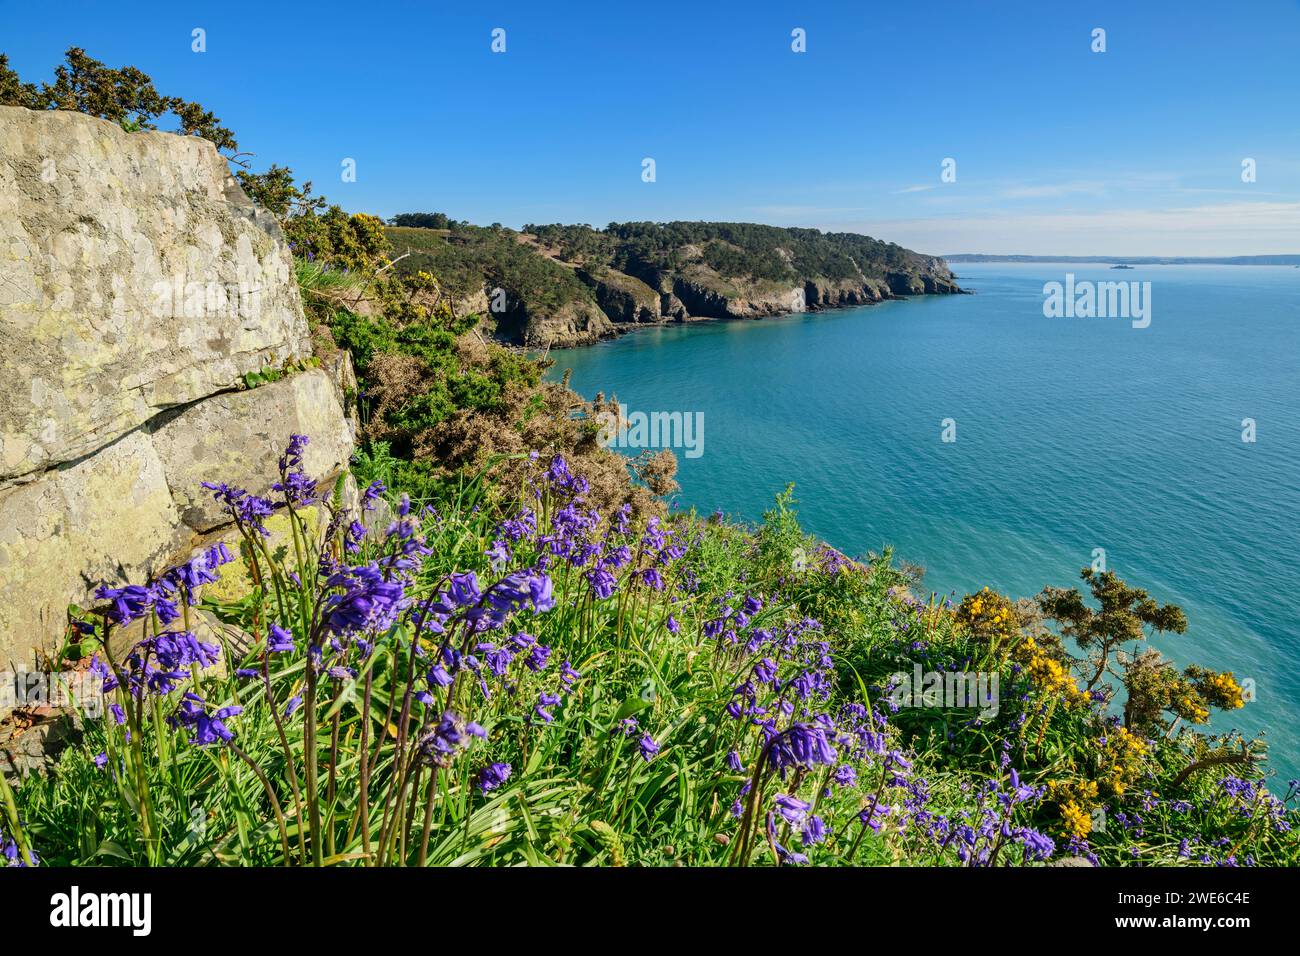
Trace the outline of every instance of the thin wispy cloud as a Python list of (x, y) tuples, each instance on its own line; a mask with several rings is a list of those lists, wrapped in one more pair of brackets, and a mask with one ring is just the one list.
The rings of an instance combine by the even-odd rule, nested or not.
[(853, 231), (886, 237), (908, 247), (935, 254), (966, 252), (1007, 254), (1215, 256), (1300, 253), (1300, 201), (1286, 202), (1237, 202), (1157, 209), (1119, 209), (1041, 213), (969, 215), (939, 218), (861, 219), (818, 222), (817, 227), (841, 231)]
[(1106, 184), (1097, 182), (1073, 182), (1069, 183), (1055, 183), (1032, 185), (1021, 185), (1000, 189), (998, 196), (1005, 199), (1024, 199), (1055, 198), (1083, 194), (1103, 197), (1107, 192)]

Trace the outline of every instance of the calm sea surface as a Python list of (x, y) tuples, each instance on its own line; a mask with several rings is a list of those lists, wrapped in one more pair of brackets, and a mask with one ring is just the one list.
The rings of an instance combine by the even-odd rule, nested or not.
[[(898, 557), (926, 567), (925, 587), (957, 596), (986, 585), (1016, 596), (1036, 594), (1045, 584), (1072, 586), (1100, 547), (1111, 570), (1188, 612), (1189, 633), (1157, 637), (1156, 646), (1181, 664), (1198, 662), (1256, 680), (1258, 701), (1215, 720), (1215, 729), (1265, 730), (1280, 779), (1300, 776), (1300, 648), (1296, 608), (1300, 600), (1300, 268), (1167, 266), (1114, 270), (1099, 264), (957, 264), (960, 283), (976, 295), (913, 299), (854, 309), (744, 322), (717, 322), (649, 329), (588, 348), (553, 352), (555, 378), (571, 367), (573, 388), (585, 396), (613, 393), (633, 411), (699, 411), (705, 416), (703, 455), (680, 459), (678, 504), (757, 520), (786, 482), (794, 482), (803, 527), (852, 555), (892, 545)], [(1141, 330), (1122, 318), (1044, 318), (1043, 285), (1070, 272), (1079, 280), (1151, 282), (1151, 323)], [(944, 419), (955, 420), (956, 442), (941, 441)], [(1257, 422), (1255, 443), (1241, 440), (1246, 418)]]

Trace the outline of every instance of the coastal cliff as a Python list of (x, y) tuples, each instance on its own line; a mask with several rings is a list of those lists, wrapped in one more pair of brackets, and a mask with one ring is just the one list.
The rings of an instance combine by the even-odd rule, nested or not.
[[(379, 218), (327, 205), (281, 166), (230, 178), (213, 142), (235, 153), (234, 135), (197, 104), (159, 95), (139, 69), (110, 70), (73, 47), (52, 85), (21, 84), (0, 53), (0, 102), (36, 109), (0, 109), (0, 709), (0, 816), (0, 865), (279, 866), (878, 866), (1285, 865), (1300, 863), (1300, 811), (1267, 791), (1266, 742), (1192, 729), (1254, 700), (1254, 681), (1165, 658), (1146, 639), (1188, 630), (1184, 613), (1107, 571), (1081, 570), (1085, 589), (1053, 587), (1020, 602), (986, 587), (957, 601), (916, 599), (921, 578), (886, 553), (853, 559), (802, 531), (791, 484), (757, 524), (666, 507), (676, 462), (668, 449), (627, 459), (600, 439), (616, 400), (587, 402), (542, 375), (547, 363), (481, 336), (485, 310), (498, 335), (550, 346), (662, 321), (744, 316), (958, 290), (943, 263), (866, 237), (713, 222), (479, 230), (459, 224), (404, 230), (429, 238), (421, 259), (390, 248)], [(182, 136), (148, 131), (164, 110), (174, 112)], [(221, 508), (196, 487), (220, 481)]]
[(423, 270), (440, 276), (452, 298), (467, 302), (493, 298), (486, 330), (501, 341), (541, 348), (586, 345), (645, 325), (706, 319), (754, 319), (789, 313), (863, 305), (907, 296), (962, 293), (945, 261), (862, 235), (739, 223), (680, 222), (611, 224), (604, 230), (582, 225), (529, 225), (519, 232), (500, 226), (478, 227), (436, 214), (397, 215), (387, 233), (396, 251), (407, 254), (397, 267), (409, 274)]

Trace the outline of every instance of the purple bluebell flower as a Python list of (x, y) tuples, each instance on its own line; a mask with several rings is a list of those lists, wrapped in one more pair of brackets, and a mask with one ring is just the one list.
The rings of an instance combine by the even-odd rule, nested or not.
[(267, 652), (272, 653), (286, 653), (295, 651), (295, 645), (292, 633), (277, 623), (270, 623), (267, 642)]
[(791, 767), (819, 764), (834, 764), (837, 752), (829, 745), (823, 728), (796, 723), (775, 738), (769, 745), (768, 755), (769, 763), (783, 775)]
[(574, 682), (582, 677), (577, 670), (573, 669), (570, 662), (567, 660), (562, 663), (560, 671), (560, 679), (563, 690), (567, 692), (571, 689)]
[(332, 634), (345, 635), (365, 629), (384, 631), (389, 628), (406, 605), (404, 598), (404, 586), (400, 581), (386, 580), (384, 573), (376, 564), (345, 568), (327, 580), (328, 587), (340, 591), (327, 596), (323, 606), (328, 629)]
[(801, 832), (802, 843), (806, 846), (814, 845), (823, 841), (827, 834), (828, 830), (822, 818), (815, 815), (810, 815)]
[(485, 794), (499, 788), (511, 775), (512, 769), (510, 764), (498, 762), (487, 765), (480, 772), (478, 776), (478, 782), (481, 793)]
[(1038, 861), (1045, 860), (1051, 857), (1055, 850), (1055, 844), (1052, 839), (1031, 828), (1022, 828), (1017, 835), (1018, 839), (1024, 845), (1026, 859)]
[(1012, 803), (1018, 803), (1033, 799), (1039, 793), (1032, 787), (1021, 784), (1018, 773), (1014, 768), (1010, 772), (1010, 798)]
[(483, 659), (490, 672), (498, 677), (504, 676), (515, 655), (514, 650), (508, 647), (497, 647), (489, 643), (481, 643), (476, 647), (483, 655)]
[(243, 706), (228, 706), (209, 713), (208, 704), (199, 696), (191, 692), (187, 692), (169, 721), (174, 728), (186, 727), (192, 731), (191, 744), (202, 746), (225, 743), (233, 739), (234, 735), (225, 725), (224, 721), (243, 712)]
[[(32, 864), (39, 865), (40, 859), (36, 852), (29, 847), (25, 856), (15, 840), (11, 838), (0, 827), (0, 863), (6, 867), (25, 868)], [(33, 863), (28, 864), (28, 856)]]
[(543, 573), (535, 573), (529, 577), (528, 585), (529, 589), (529, 597), (535, 612), (543, 613), (554, 608), (555, 604), (553, 593), (553, 584), (550, 577)]
[(524, 662), (529, 669), (534, 672), (540, 672), (546, 669), (552, 652), (551, 648), (537, 643), (532, 649), (529, 655)]
[(363, 541), (368, 532), (366, 526), (358, 520), (352, 520), (345, 529), (344, 544), (345, 550), (350, 554), (360, 553)]
[(601, 567), (596, 567), (585, 572), (585, 576), (592, 589), (593, 595), (599, 600), (604, 600), (612, 596), (617, 585), (617, 581), (613, 574)]
[(538, 613), (547, 611), (554, 607), (551, 582), (548, 575), (536, 569), (516, 571), (501, 579), (484, 593), (484, 600), (488, 607), (485, 623), (487, 627), (498, 627), (504, 624), (509, 616), (529, 605)]
[(809, 863), (809, 858), (805, 854), (795, 851), (789, 850), (779, 843), (774, 841), (780, 860), (783, 865), (803, 865)]
[(494, 570), (499, 570), (505, 567), (509, 563), (511, 556), (509, 548), (505, 541), (496, 538), (485, 554)]
[(266, 499), (250, 494), (244, 489), (230, 486), (225, 483), (201, 482), (202, 487), (212, 492), (215, 501), (240, 525), (257, 531), (265, 537), (269, 537), (270, 533), (263, 522), (275, 512), (277, 505)]
[(802, 824), (808, 812), (811, 808), (811, 804), (789, 794), (778, 794), (775, 798), (776, 811), (791, 825), (798, 826)]
[(423, 757), (431, 763), (446, 766), (458, 751), (467, 746), (471, 737), (486, 737), (486, 731), (476, 723), (463, 720), (451, 711), (446, 711), (440, 721), (420, 739), (419, 749)]
[(363, 493), (361, 499), (361, 506), (363, 511), (367, 512), (373, 510), (387, 489), (381, 480), (375, 479), (367, 488)]
[(550, 709), (560, 704), (561, 701), (559, 696), (545, 692), (541, 692), (537, 703), (534, 708), (535, 715), (544, 723), (549, 724), (554, 720), (554, 716)]
[[(873, 803), (872, 805), (858, 814), (859, 821), (868, 826), (875, 832), (879, 832), (884, 822), (884, 818), (890, 814), (893, 808), (889, 805)], [(964, 827), (963, 831), (969, 831), (972, 841), (975, 833), (968, 827)]]
[(120, 627), (128, 624), (132, 621), (144, 616), (152, 607), (156, 596), (153, 589), (137, 585), (130, 585), (120, 588), (110, 588), (105, 584), (101, 584), (95, 592), (96, 599), (110, 601), (113, 609), (107, 614), (111, 621)]
[(217, 569), (233, 560), (233, 556), (223, 541), (219, 542), (185, 563), (169, 569), (160, 576), (158, 586), (163, 593), (180, 592), (188, 604), (193, 604), (195, 600), (195, 590), (205, 584), (215, 583), (218, 579)]
[(660, 752), (660, 747), (649, 734), (645, 734), (640, 740), (638, 745), (641, 757), (644, 761), (649, 762)]

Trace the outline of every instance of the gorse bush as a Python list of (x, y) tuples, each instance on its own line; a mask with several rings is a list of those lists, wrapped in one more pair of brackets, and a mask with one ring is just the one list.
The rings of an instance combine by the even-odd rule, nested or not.
[(59, 109), (80, 112), (115, 122), (128, 131), (156, 129), (156, 120), (170, 113), (175, 119), (178, 132), (184, 135), (196, 135), (209, 140), (219, 149), (234, 154), (238, 147), (232, 131), (221, 126), (219, 118), (196, 103), (160, 94), (149, 77), (134, 67), (111, 68), (87, 55), (83, 49), (74, 47), (67, 50), (64, 63), (55, 69), (55, 82), (37, 85), (23, 82), (8, 65), (8, 56), (0, 53), (0, 105), (24, 107), (35, 110)]
[[(911, 598), (908, 578), (883, 557), (861, 564), (817, 545), (799, 531), (788, 492), (758, 530), (688, 514), (670, 522), (589, 506), (589, 484), (560, 458), (531, 457), (514, 505), (485, 498), (481, 479), (436, 508), (384, 503), (381, 485), (368, 487), (353, 514), (300, 470), (305, 438), (295, 437), (282, 460), (271, 500), (217, 482), (206, 485), (237, 525), (241, 548), (217, 546), (150, 583), (99, 590), (103, 604), (73, 621), (69, 646), (91, 656), (110, 705), (50, 774), (5, 791), (4, 852), (12, 862), (272, 865), (677, 864), (1037, 864), (1072, 854), (1107, 863), (1276, 864), (1296, 861), (1294, 783), (1282, 799), (1210, 757), (1216, 742), (1191, 731), (1149, 738), (1128, 732), (1100, 694), (1062, 694), (1073, 664), (1041, 665), (1042, 651), (1010, 602), (986, 590), (955, 608)], [(991, 668), (1003, 681), (997, 714), (910, 705), (890, 689), (905, 661), (928, 669)], [(205, 603), (202, 590), (242, 560), (255, 585), (237, 604)], [(206, 640), (192, 628), (200, 607), (242, 627), (241, 639)], [(288, 522), (285, 541), (272, 542), (266, 526), (274, 518)], [(325, 515), (318, 532), (306, 509)]]

